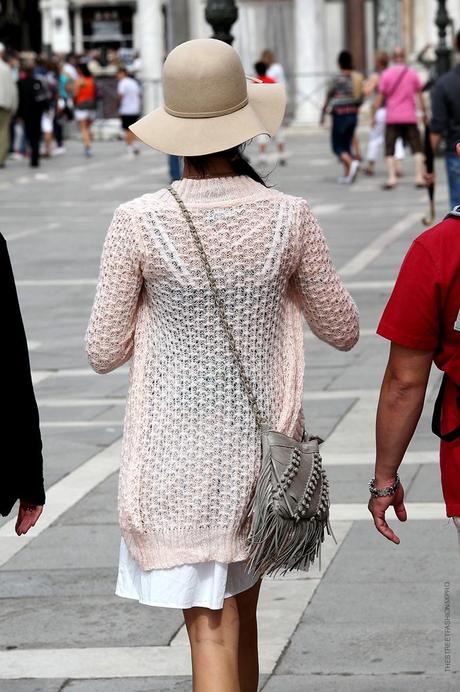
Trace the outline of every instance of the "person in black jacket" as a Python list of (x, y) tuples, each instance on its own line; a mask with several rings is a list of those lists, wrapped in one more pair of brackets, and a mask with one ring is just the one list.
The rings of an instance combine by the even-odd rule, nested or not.
[(49, 104), (50, 95), (43, 80), (36, 77), (34, 72), (35, 68), (34, 63), (28, 63), (24, 70), (24, 77), (18, 81), (19, 103), (17, 117), (23, 121), (25, 134), (30, 146), (31, 151), (30, 164), (33, 167), (38, 167), (40, 162), (40, 156), (41, 122), (44, 111), (48, 108)]
[(0, 284), (2, 300), (2, 323), (4, 338), (0, 339), (0, 351), (1, 361), (5, 366), (2, 381), (3, 414), (1, 423), (2, 451), (2, 477), (0, 485), (0, 514), (6, 516), (10, 513), (16, 501), (20, 501), (15, 531), (19, 535), (25, 534), (36, 522), (42, 512), (45, 501), (43, 474), (42, 444), (39, 423), (39, 416), (32, 383), (27, 343), (18, 300), (12, 268), (5, 239), (0, 233)]
[[(445, 157), (450, 198), (450, 208), (460, 204), (460, 160), (456, 153), (456, 147), (460, 139), (460, 64), (456, 64), (454, 68), (440, 77), (435, 83), (431, 94), (432, 106), (432, 119), (430, 125), (430, 138), (432, 150), (436, 151), (443, 137), (445, 140)], [(455, 44), (457, 53), (460, 57), (460, 32), (457, 33)], [(434, 182), (434, 173), (426, 174), (427, 184)]]

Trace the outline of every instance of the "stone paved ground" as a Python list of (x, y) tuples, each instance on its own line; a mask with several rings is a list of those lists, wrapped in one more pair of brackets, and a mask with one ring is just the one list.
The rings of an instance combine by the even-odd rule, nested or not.
[[(180, 611), (150, 608), (113, 596), (119, 537), (116, 519), (117, 458), (127, 380), (127, 368), (103, 377), (90, 373), (83, 349), (83, 336), (92, 300), (102, 241), (115, 205), (166, 183), (164, 157), (144, 149), (138, 161), (126, 160), (121, 143), (97, 144), (94, 160), (83, 160), (78, 143), (72, 142), (65, 157), (44, 162), (37, 176), (22, 162), (12, 162), (0, 175), (1, 228), (9, 242), (27, 331), (43, 429), (48, 502), (39, 526), (27, 538), (13, 538), (11, 517), (0, 521), (0, 688), (2, 692), (112, 692), (183, 691), (191, 689), (189, 661)], [(360, 307), (362, 331), (361, 343), (348, 355), (333, 351), (306, 332), (305, 406), (312, 430), (325, 437), (324, 456), (332, 484), (333, 522), (339, 546), (326, 545), (323, 570), (284, 580), (265, 580), (260, 609), (262, 680), (263, 692), (405, 692), (411, 690), (449, 692), (458, 689), (460, 665), (460, 614), (459, 559), (454, 528), (444, 517), (434, 439), (429, 431), (429, 415), (439, 377), (434, 373), (426, 409), (402, 470), (409, 510), (409, 522), (399, 528), (402, 544), (396, 548), (377, 535), (367, 515), (367, 481), (372, 472), (373, 418), (388, 346), (373, 333), (406, 249), (422, 228), (420, 219), (426, 209), (425, 192), (414, 190), (409, 174), (394, 193), (382, 192), (383, 171), (374, 179), (361, 178), (350, 188), (336, 185), (337, 168), (329, 153), (326, 132), (290, 132), (288, 137), (289, 165), (274, 171), (270, 179), (286, 191), (307, 197), (323, 226), (336, 264)], [(439, 216), (446, 211), (447, 197), (440, 163)], [(445, 625), (451, 627), (451, 663), (447, 671)]]

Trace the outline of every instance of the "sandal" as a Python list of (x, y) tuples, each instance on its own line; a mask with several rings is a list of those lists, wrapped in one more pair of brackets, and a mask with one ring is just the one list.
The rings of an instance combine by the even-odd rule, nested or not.
[(392, 190), (396, 188), (396, 184), (383, 183), (385, 184), (382, 185), (382, 190)]

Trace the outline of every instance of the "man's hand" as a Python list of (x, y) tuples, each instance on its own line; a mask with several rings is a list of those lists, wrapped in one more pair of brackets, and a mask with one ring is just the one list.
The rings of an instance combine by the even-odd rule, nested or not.
[(435, 174), (434, 172), (430, 173), (426, 172), (424, 174), (424, 179), (427, 186), (429, 186), (435, 183)]
[(401, 521), (407, 521), (407, 515), (404, 503), (404, 490), (401, 483), (394, 494), (394, 495), (377, 498), (371, 497), (368, 504), (368, 508), (373, 517), (374, 523), (377, 530), (385, 537), (396, 544), (400, 544), (400, 538), (394, 532), (387, 523), (385, 518), (385, 514), (388, 508), (393, 505), (396, 516)]
[(18, 536), (26, 533), (30, 528), (34, 526), (43, 510), (43, 506), (37, 505), (33, 505), (24, 500), (20, 500), (18, 515), (15, 527), (15, 530)]

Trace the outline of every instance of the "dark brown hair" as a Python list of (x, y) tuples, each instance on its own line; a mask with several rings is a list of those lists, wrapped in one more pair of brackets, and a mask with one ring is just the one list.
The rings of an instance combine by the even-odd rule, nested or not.
[(222, 151), (205, 155), (184, 157), (184, 161), (187, 160), (192, 167), (205, 179), (209, 166), (209, 162), (212, 158), (217, 157), (226, 159), (229, 163), (236, 175), (245, 175), (267, 187), (266, 183), (264, 180), (251, 165), (244, 154), (245, 143), (232, 148)]

